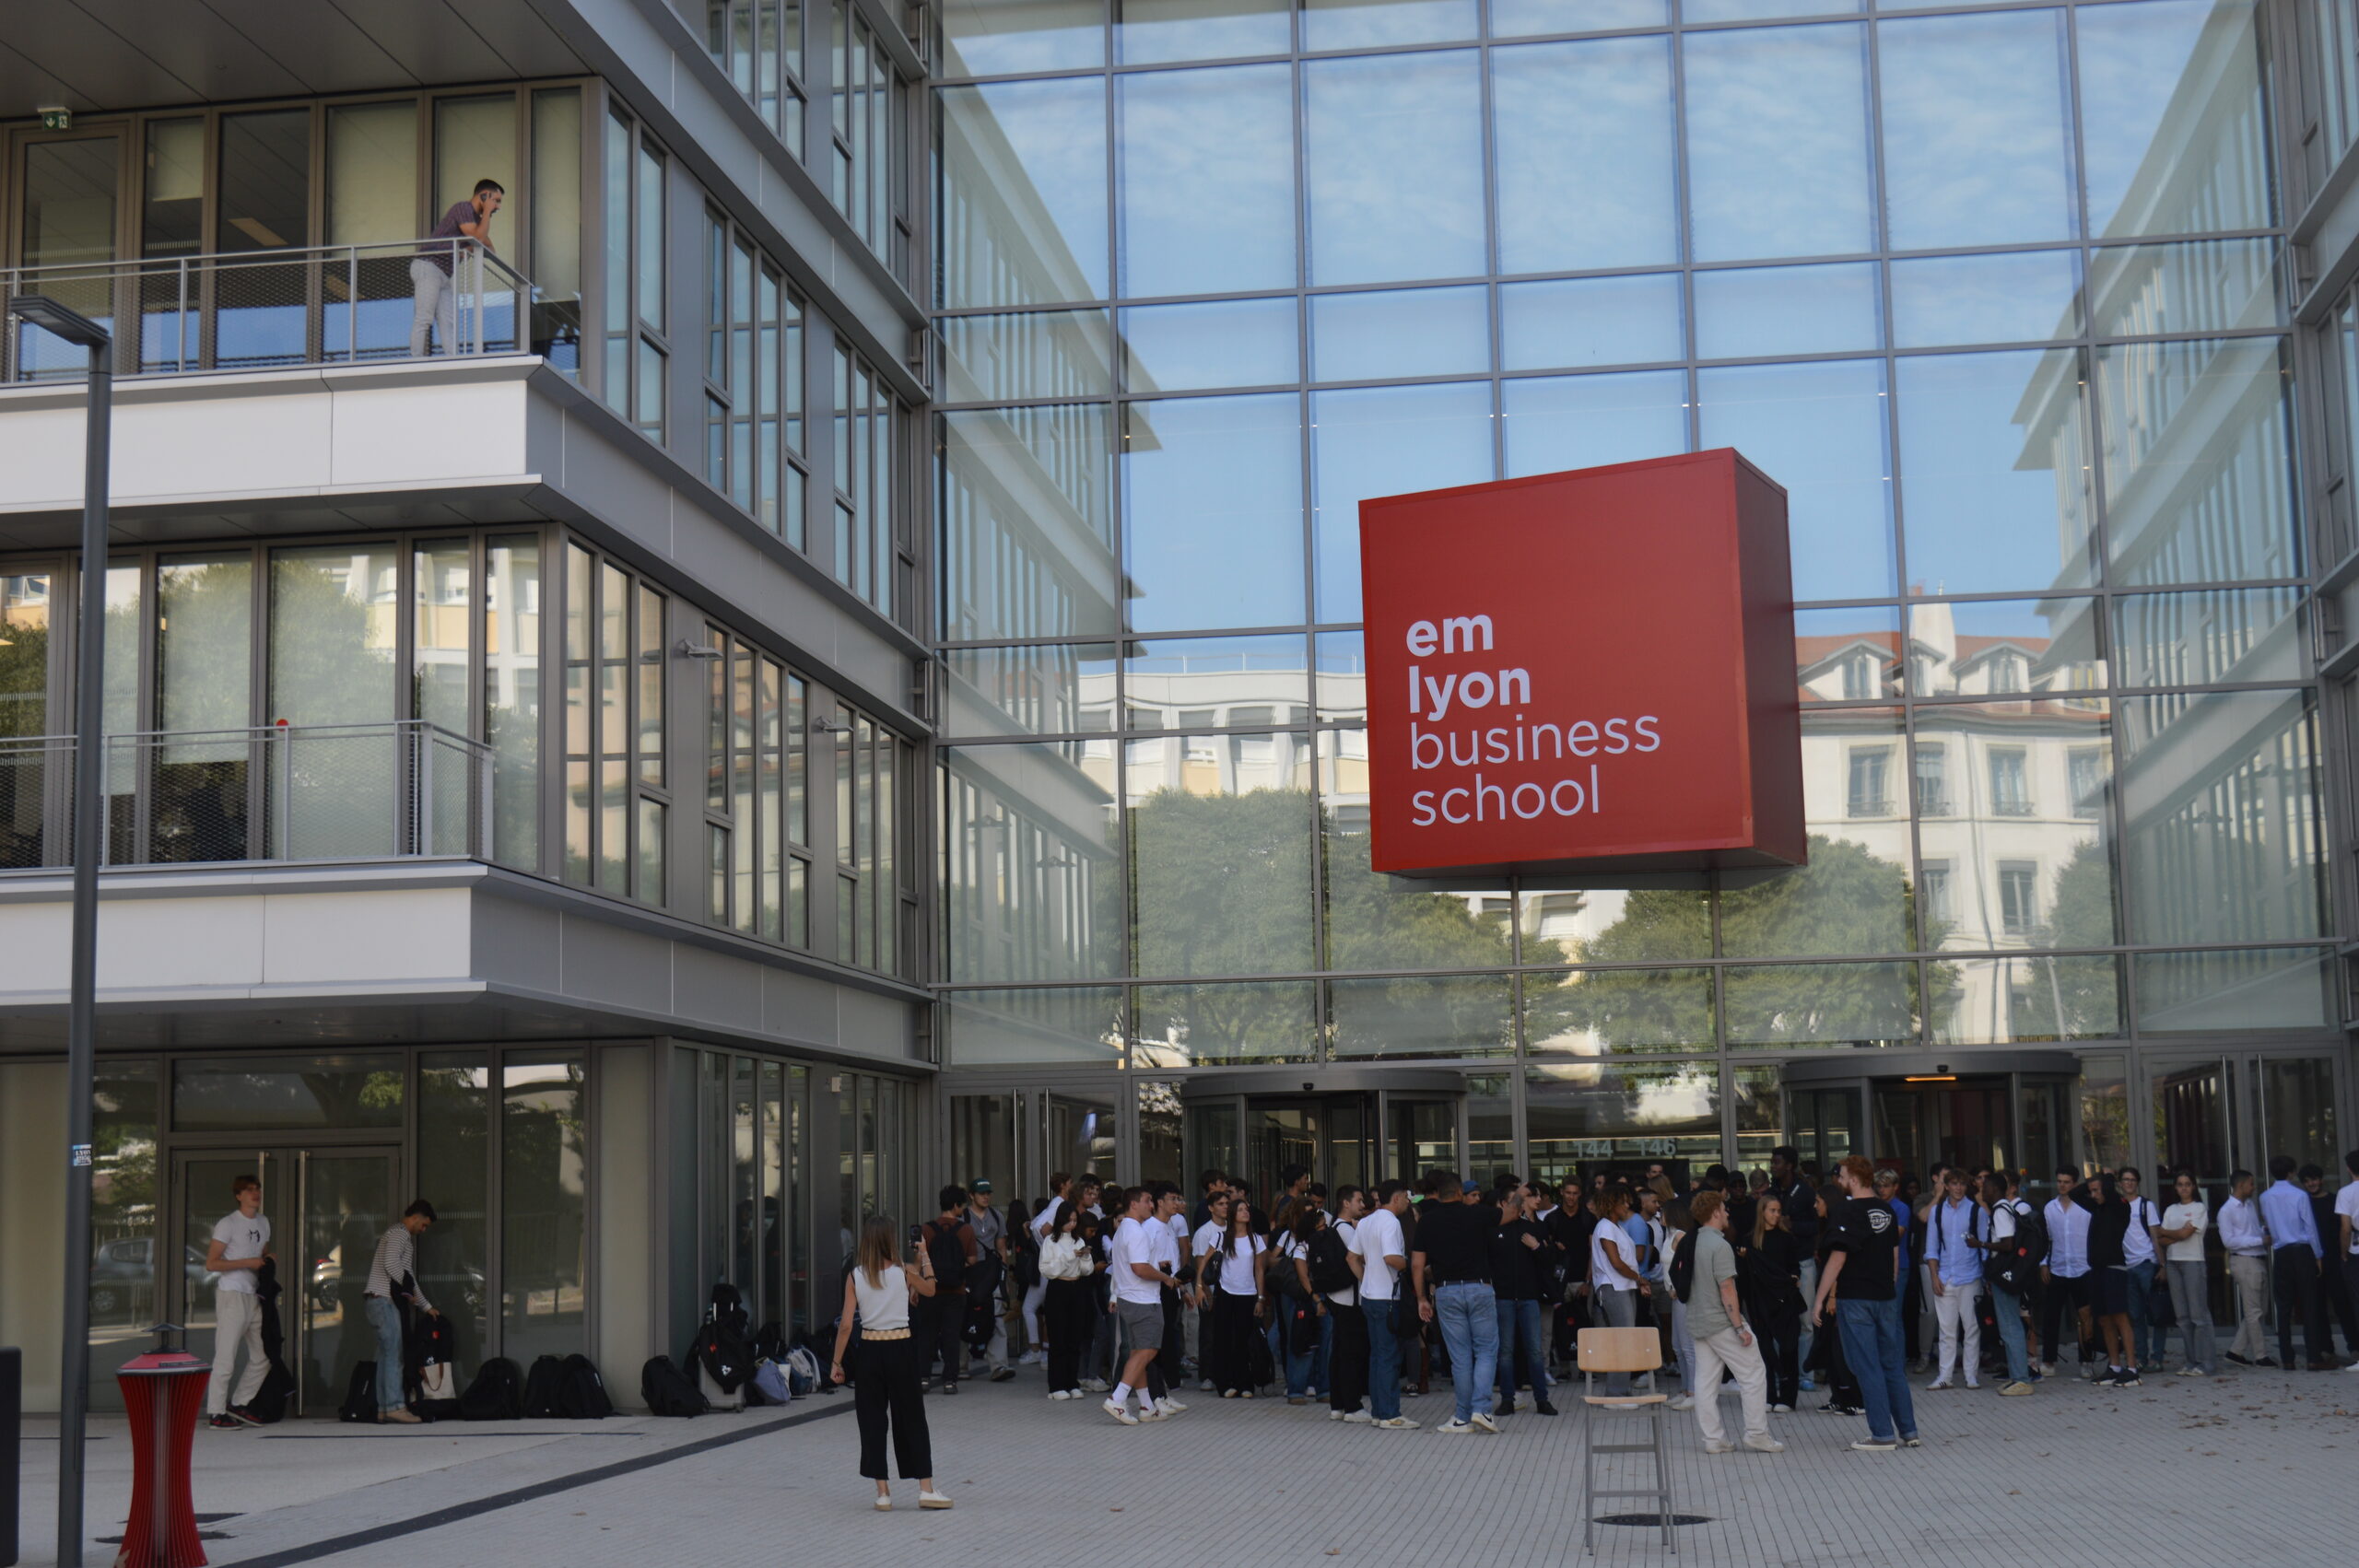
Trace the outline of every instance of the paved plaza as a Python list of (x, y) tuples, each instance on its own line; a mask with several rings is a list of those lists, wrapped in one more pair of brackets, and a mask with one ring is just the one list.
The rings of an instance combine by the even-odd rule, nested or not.
[[(842, 1565), (911, 1560), (992, 1568), (1217, 1563), (1390, 1568), (1464, 1559), (1486, 1568), (1533, 1568), (1578, 1558), (1581, 1415), (1510, 1417), (1502, 1436), (1440, 1436), (1429, 1429), (1449, 1414), (1446, 1385), (1405, 1406), (1428, 1430), (1395, 1434), (1326, 1421), (1322, 1408), (1189, 1396), (1190, 1411), (1163, 1424), (1120, 1428), (1091, 1403), (1052, 1403), (1031, 1368), (1018, 1381), (929, 1399), (939, 1474), (957, 1510), (920, 1514), (911, 1485), (891, 1516), (872, 1513), (847, 1395), (698, 1420), (370, 1429), (306, 1422), (232, 1434), (199, 1432), (197, 1497), (214, 1564), (272, 1568), (324, 1561), (353, 1568), (455, 1568), (530, 1561), (572, 1564)], [(1862, 1423), (1810, 1410), (1773, 1420), (1786, 1454), (1704, 1456), (1690, 1415), (1671, 1418), (1676, 1503), (1703, 1520), (1679, 1527), (1677, 1561), (1687, 1564), (2021, 1568), (2025, 1564), (2349, 1565), (2359, 1533), (2359, 1375), (2262, 1373), (2199, 1381), (2165, 1376), (2118, 1393), (2052, 1382), (2031, 1399), (1961, 1391), (1919, 1395), (1923, 1449), (1879, 1456), (1848, 1451)], [(119, 1535), (128, 1464), (121, 1422), (101, 1420), (92, 1449), (91, 1536)], [(24, 1484), (27, 1564), (51, 1564), (52, 1425), (33, 1432)], [(1596, 1560), (1622, 1563), (1663, 1556), (1652, 1530), (1602, 1527)], [(85, 1562), (105, 1563), (113, 1548), (92, 1546)]]

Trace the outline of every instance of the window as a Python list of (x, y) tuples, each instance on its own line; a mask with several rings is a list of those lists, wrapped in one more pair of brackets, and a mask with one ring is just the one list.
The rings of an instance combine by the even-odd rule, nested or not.
[(651, 440), (664, 441), (669, 343), (665, 333), (665, 181), (668, 166), (665, 155), (618, 111), (607, 119), (604, 158), (604, 351), (601, 389), (607, 403)]
[(2037, 867), (2036, 862), (2003, 860), (1998, 863), (1997, 875), (2002, 930), (2011, 935), (2023, 935), (2033, 931), (2037, 924)]
[(839, 347), (836, 369), (836, 496), (834, 507), (834, 574), (860, 597), (891, 617), (906, 601), (902, 580), (915, 569), (902, 536), (896, 478), (900, 407), (878, 374), (851, 350)]
[(713, 624), (705, 625), (704, 644), (723, 655), (708, 662), (706, 844), (708, 885), (707, 917), (712, 923), (796, 947), (808, 947), (809, 848), (807, 770), (808, 689), (804, 679)]
[(1889, 789), (1890, 747), (1862, 747), (1854, 748), (1849, 754), (1847, 806), (1847, 814), (1853, 818), (1888, 815), (1893, 810)]
[(2028, 753), (2024, 747), (1992, 747), (1988, 754), (1992, 813), (2001, 816), (2029, 816), (2033, 810), (2028, 775)]
[(1875, 657), (1863, 651), (1847, 656), (1842, 664), (1842, 696), (1847, 699), (1865, 699), (1879, 696)]
[(2025, 690), (2025, 672), (2021, 657), (2011, 652), (2001, 652), (1992, 656), (1989, 662), (1988, 690), (1992, 693), (2015, 693)]
[(1926, 816), (1944, 816), (1951, 813), (1947, 781), (1947, 746), (1941, 743), (1919, 742), (1916, 748), (1916, 779), (1919, 814)]
[(831, 46), (833, 169), (831, 183), (834, 201), (870, 248), (885, 260), (897, 276), (904, 276), (908, 248), (907, 186), (899, 149), (906, 90), (885, 45), (851, 0), (834, 0)]
[(799, 160), (803, 154), (804, 90), (802, 43), (803, 16), (799, 0), (707, 0), (707, 47), (711, 55)]
[(665, 902), (664, 850), (669, 799), (664, 750), (665, 597), (618, 567), (577, 544), (567, 545), (565, 626), (565, 881), (660, 906)]
[[(1936, 924), (1946, 926), (1954, 919), (1952, 885), (1952, 868), (1947, 860), (1928, 860), (1923, 863), (1919, 896), (1922, 916), (1929, 928)], [(1937, 943), (1939, 934), (1929, 930), (1926, 941), (1929, 946)]]
[(2073, 748), (2067, 755), (2069, 794), (2073, 813), (2080, 817), (2095, 817), (2101, 814), (2105, 790), (2108, 774), (2107, 755), (2101, 747)]
[(904, 885), (908, 858), (900, 853), (899, 807), (906, 767), (906, 749), (889, 731), (847, 705), (838, 704), (830, 725), (836, 741), (837, 840), (837, 957), (840, 963), (892, 973), (906, 973), (909, 967), (900, 948), (905, 934), (913, 932), (913, 889)]
[(780, 269), (718, 213), (707, 212), (707, 309), (705, 471), (709, 484), (799, 550), (805, 547), (803, 396), (804, 302), (785, 285)]

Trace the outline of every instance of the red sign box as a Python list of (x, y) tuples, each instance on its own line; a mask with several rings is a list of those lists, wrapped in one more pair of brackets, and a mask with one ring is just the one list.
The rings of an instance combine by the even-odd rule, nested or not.
[(1374, 870), (1408, 874), (1623, 872), (1801, 865), (1806, 853), (1785, 491), (1731, 449), (1364, 501), (1360, 509)]

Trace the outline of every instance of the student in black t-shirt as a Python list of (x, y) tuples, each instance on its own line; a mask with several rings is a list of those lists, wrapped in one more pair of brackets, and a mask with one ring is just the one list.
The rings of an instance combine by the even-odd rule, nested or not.
[(1852, 1445), (1858, 1450), (1876, 1452), (1920, 1445), (1906, 1372), (1905, 1351), (1896, 1290), (1898, 1224), (1890, 1208), (1875, 1197), (1872, 1168), (1865, 1157), (1852, 1156), (1842, 1161), (1837, 1176), (1846, 1197), (1826, 1217), (1828, 1258), (1817, 1289), (1813, 1316), (1821, 1324), (1837, 1321), (1849, 1365), (1860, 1381), (1867, 1412), (1870, 1436)]
[(1499, 1212), (1499, 1227), (1490, 1242), (1498, 1332), (1497, 1368), (1497, 1414), (1514, 1413), (1519, 1378), (1534, 1392), (1536, 1411), (1544, 1416), (1557, 1413), (1548, 1398), (1543, 1312), (1545, 1280), (1549, 1274), (1547, 1246), (1539, 1225), (1529, 1217), (1531, 1199), (1520, 1187), (1500, 1187), (1493, 1195)]
[(1499, 1225), (1498, 1211), (1488, 1204), (1466, 1199), (1454, 1171), (1436, 1174), (1436, 1196), (1420, 1209), (1411, 1258), (1422, 1320), (1438, 1325), (1449, 1352), (1456, 1410), (1453, 1420), (1437, 1430), (1445, 1433), (1499, 1432), (1492, 1407), (1498, 1346), (1496, 1295), (1492, 1281), (1491, 1241)]

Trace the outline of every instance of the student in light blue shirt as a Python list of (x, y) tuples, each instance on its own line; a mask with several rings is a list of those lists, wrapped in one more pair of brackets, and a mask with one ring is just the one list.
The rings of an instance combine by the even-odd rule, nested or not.
[(2310, 1195), (2292, 1181), (2298, 1162), (2282, 1153), (2269, 1162), (2272, 1184), (2259, 1196), (2259, 1206), (2271, 1245), (2276, 1294), (2279, 1359), (2284, 1369), (2294, 1370), (2294, 1326), (2297, 1316), (2302, 1321), (2311, 1370), (2334, 1370), (2340, 1364), (2332, 1353), (2321, 1282), (2327, 1256), (2318, 1233)]
[(1938, 1371), (1928, 1391), (1952, 1387), (1953, 1367), (1961, 1372), (1966, 1388), (1978, 1388), (1980, 1324), (1978, 1311), (1983, 1268), (1981, 1252), (1977, 1244), (1987, 1239), (1984, 1211), (1966, 1192), (1966, 1173), (1954, 1165), (1944, 1172), (1941, 1195), (1930, 1208), (1924, 1239), (1939, 1331)]

